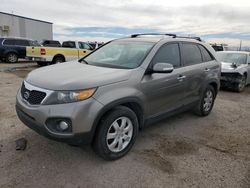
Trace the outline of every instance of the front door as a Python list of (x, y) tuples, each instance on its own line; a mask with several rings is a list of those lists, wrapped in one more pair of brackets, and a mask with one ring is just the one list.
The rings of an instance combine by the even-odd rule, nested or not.
[(182, 105), (183, 96), (186, 88), (185, 89), (186, 78), (184, 70), (181, 65), (181, 60), (180, 56), (179, 43), (169, 43), (171, 44), (166, 44), (161, 47), (156, 54), (152, 60), (151, 64), (152, 66), (157, 63), (168, 63), (173, 65), (174, 69), (172, 73), (155, 73), (147, 74), (143, 77), (141, 85), (142, 85), (142, 90), (145, 95), (146, 107), (146, 116), (155, 116), (160, 114), (177, 108)]

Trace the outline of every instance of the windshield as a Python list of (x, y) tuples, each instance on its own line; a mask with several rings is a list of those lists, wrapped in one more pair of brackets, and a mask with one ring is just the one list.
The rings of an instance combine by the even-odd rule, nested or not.
[(107, 67), (113, 68), (117, 68), (132, 69), (137, 67), (141, 65), (142, 62), (152, 47), (153, 47), (154, 43), (136, 42), (111, 42), (97, 50), (82, 60), (91, 65)]
[(247, 55), (246, 54), (234, 53), (217, 53), (217, 57), (219, 61), (227, 63), (245, 64), (246, 64), (247, 59)]

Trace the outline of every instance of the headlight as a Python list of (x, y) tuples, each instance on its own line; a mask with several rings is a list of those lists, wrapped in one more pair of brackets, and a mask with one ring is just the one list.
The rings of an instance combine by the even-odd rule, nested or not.
[(85, 100), (89, 98), (95, 93), (96, 89), (97, 88), (90, 88), (92, 89), (88, 89), (79, 91), (56, 91), (52, 93), (44, 103), (45, 104), (49, 105), (52, 104), (57, 104), (70, 103)]

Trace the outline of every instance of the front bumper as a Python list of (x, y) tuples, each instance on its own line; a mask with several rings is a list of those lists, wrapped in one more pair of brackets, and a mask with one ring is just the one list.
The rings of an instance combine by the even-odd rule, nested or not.
[[(94, 133), (92, 128), (96, 117), (101, 109), (102, 109), (103, 105), (94, 99), (90, 98), (84, 101), (73, 103), (62, 104), (54, 105), (30, 105), (21, 97), (20, 90), (17, 95), (16, 102), (16, 111), (19, 118), (24, 124), (38, 133), (48, 138), (58, 141), (66, 142), (71, 144), (78, 145), (91, 143)], [(46, 126), (46, 121), (50, 118), (67, 118), (71, 120), (72, 124), (72, 133), (64, 133), (54, 132)]]
[(240, 83), (241, 81), (242, 75), (238, 73), (221, 73), (221, 77), (220, 79), (221, 83), (221, 87), (233, 87)]

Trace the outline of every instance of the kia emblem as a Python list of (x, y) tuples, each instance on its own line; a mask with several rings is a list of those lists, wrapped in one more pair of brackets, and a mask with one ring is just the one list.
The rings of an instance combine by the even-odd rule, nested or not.
[(27, 101), (28, 97), (29, 99), (30, 93), (29, 91), (25, 91), (24, 95), (23, 96)]

